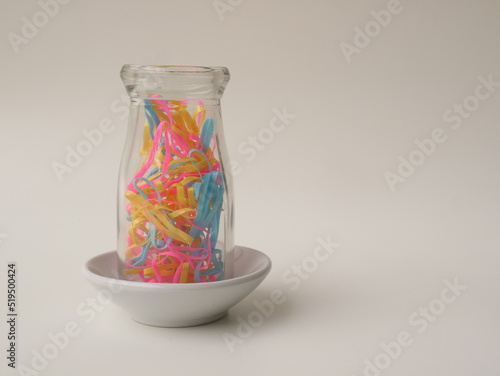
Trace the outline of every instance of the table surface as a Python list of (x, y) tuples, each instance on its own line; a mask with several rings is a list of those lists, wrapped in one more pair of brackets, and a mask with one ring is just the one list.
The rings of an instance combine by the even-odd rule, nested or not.
[[(0, 365), (0, 375), (130, 375), (134, 374), (223, 375), (418, 375), (441, 376), (498, 375), (500, 342), (499, 262), (500, 162), (500, 54), (498, 47), (500, 3), (488, 0), (474, 1), (276, 1), (196, 0), (188, 2), (141, 2), (127, 1), (88, 2), (47, 0), (39, 3), (1, 2), (1, 47), (0, 176), (0, 345), (4, 353)], [(227, 66), (233, 74), (222, 101), (225, 135), (235, 174), (236, 243), (263, 251), (273, 260), (273, 270), (262, 284), (219, 321), (200, 327), (173, 329), (149, 327), (134, 322), (119, 308), (102, 300), (80, 272), (87, 259), (116, 248), (116, 183), (127, 124), (125, 92), (118, 73), (125, 63), (215, 65)], [(16, 369), (8, 368), (7, 264), (16, 263)], [(108, 123), (109, 129), (87, 154), (68, 163), (68, 155), (99, 125)], [(271, 304), (274, 290), (282, 291), (282, 299)]]

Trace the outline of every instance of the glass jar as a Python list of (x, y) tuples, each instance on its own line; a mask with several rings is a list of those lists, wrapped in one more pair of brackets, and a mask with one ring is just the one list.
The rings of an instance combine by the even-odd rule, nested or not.
[(121, 77), (131, 99), (127, 137), (120, 168), (118, 195), (118, 250), (120, 277), (126, 280), (155, 283), (191, 283), (216, 281), (232, 277), (234, 240), (233, 231), (233, 187), (229, 161), (223, 132), (220, 107), (220, 100), (230, 76), (227, 68), (219, 67), (124, 65), (121, 72)]

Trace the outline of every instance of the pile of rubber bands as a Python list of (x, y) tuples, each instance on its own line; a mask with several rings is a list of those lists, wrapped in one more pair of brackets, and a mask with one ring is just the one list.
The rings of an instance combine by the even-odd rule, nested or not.
[(146, 119), (141, 154), (144, 162), (128, 185), (125, 193), (127, 218), (129, 222), (124, 272), (128, 279), (157, 283), (184, 283), (217, 281), (224, 278), (224, 263), (222, 251), (216, 248), (225, 187), (220, 162), (218, 161), (214, 119), (206, 118), (203, 102), (199, 101), (191, 114), (188, 110), (188, 103), (184, 101), (166, 101), (153, 97), (144, 101)]

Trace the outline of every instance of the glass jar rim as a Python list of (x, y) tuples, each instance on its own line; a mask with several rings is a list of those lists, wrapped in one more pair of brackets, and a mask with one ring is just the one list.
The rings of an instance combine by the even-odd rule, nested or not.
[(127, 64), (122, 67), (120, 75), (130, 96), (133, 97), (149, 97), (152, 93), (168, 99), (220, 99), (224, 91), (226, 85), (230, 78), (229, 70), (225, 67), (213, 66), (164, 65), (147, 65)]
[(125, 64), (122, 69), (122, 73), (132, 72), (157, 73), (185, 74), (191, 74), (218, 73), (229, 74), (227, 67), (217, 66), (201, 66), (179, 65), (151, 65), (129, 64)]

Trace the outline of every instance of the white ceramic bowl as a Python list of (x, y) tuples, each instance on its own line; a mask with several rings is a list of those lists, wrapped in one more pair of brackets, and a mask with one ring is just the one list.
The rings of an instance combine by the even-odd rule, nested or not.
[(119, 280), (117, 266), (117, 255), (116, 251), (105, 253), (90, 259), (83, 268), (83, 273), (88, 280), (96, 289), (101, 290), (105, 289), (112, 292), (112, 301), (130, 314), (135, 321), (148, 325), (164, 327), (180, 327), (200, 325), (214, 321), (226, 315), (227, 311), (254, 290), (264, 279), (271, 270), (271, 261), (268, 256), (256, 250), (239, 246), (235, 246), (234, 278), (226, 280), (206, 283), (172, 284), (162, 283), (149, 283)]

